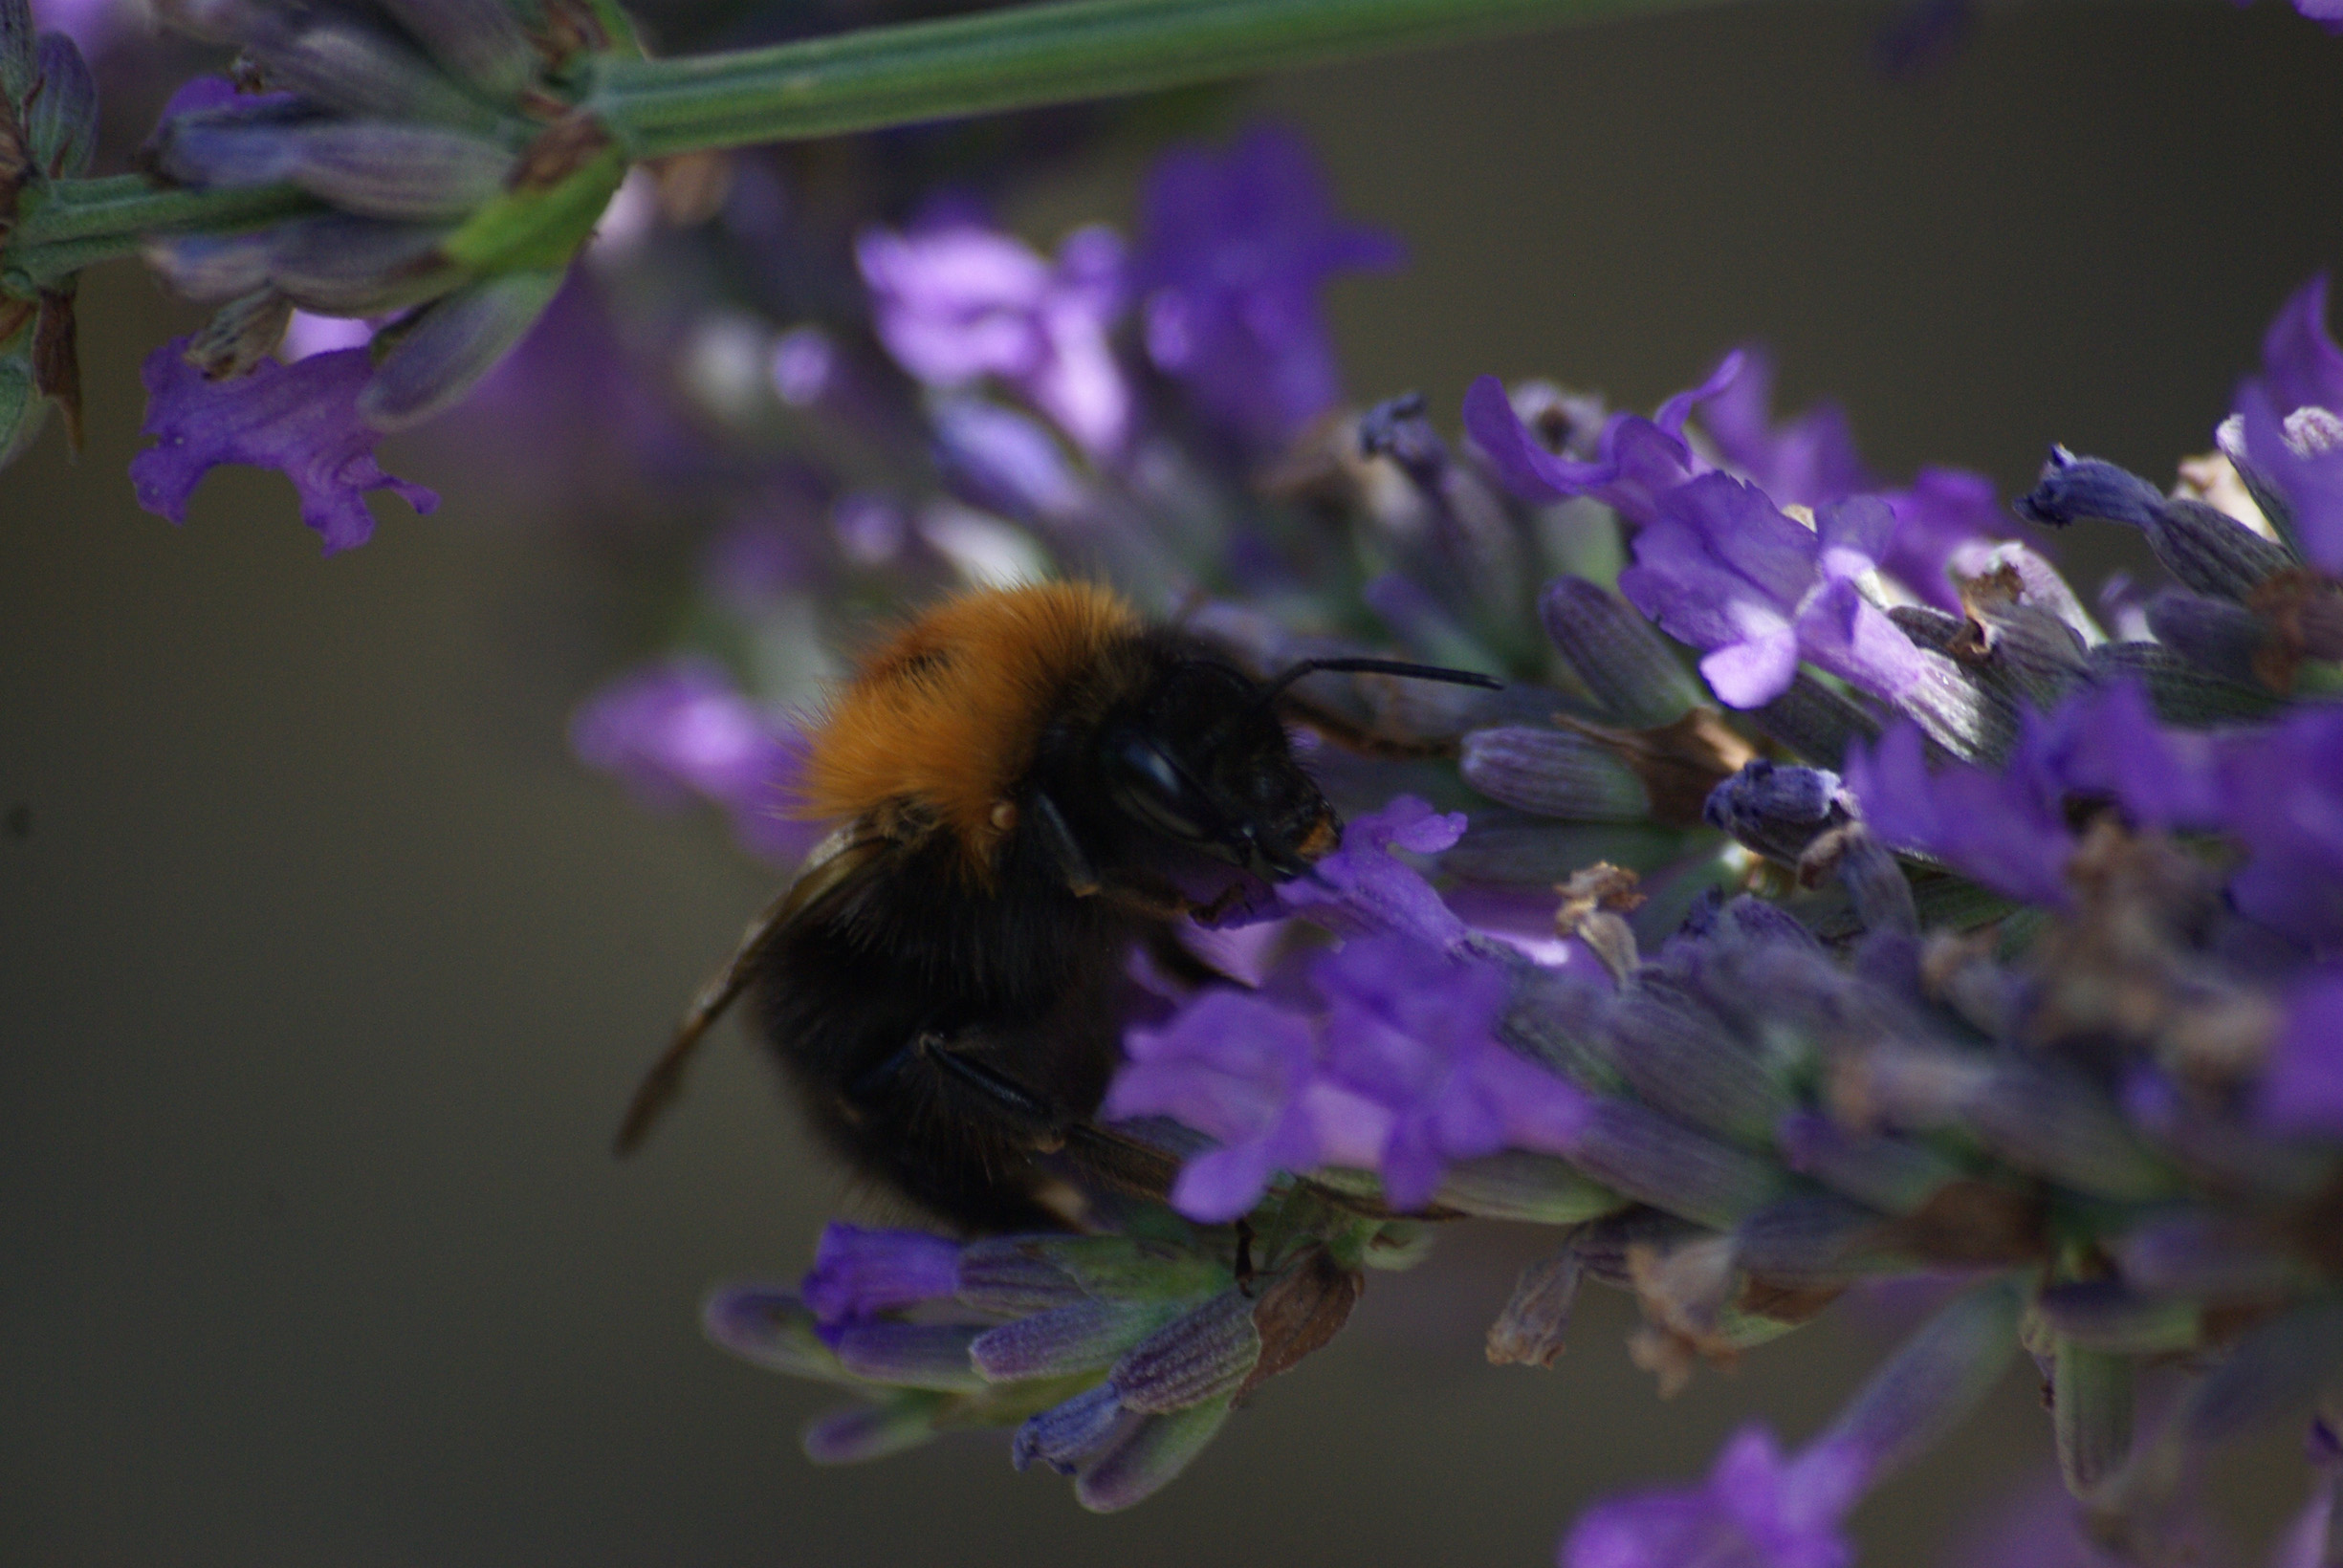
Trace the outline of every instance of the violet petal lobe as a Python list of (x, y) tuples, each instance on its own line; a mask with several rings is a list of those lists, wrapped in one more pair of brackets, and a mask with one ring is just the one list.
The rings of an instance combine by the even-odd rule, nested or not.
[(159, 444), (135, 457), (129, 467), (141, 506), (176, 523), (184, 521), (187, 500), (204, 474), (220, 464), (234, 463), (281, 470), (297, 489), (303, 522), (320, 534), (328, 555), (364, 543), (374, 525), (361, 498), (367, 490), (389, 489), (421, 513), (438, 506), (436, 493), (383, 471), (372, 453), (383, 434), (359, 417), (358, 396), (373, 372), (370, 357), (363, 349), (313, 356), (290, 366), (264, 359), (247, 376), (214, 383), (183, 358), (189, 339), (182, 338), (149, 354), (141, 371), (149, 401), (142, 430)]

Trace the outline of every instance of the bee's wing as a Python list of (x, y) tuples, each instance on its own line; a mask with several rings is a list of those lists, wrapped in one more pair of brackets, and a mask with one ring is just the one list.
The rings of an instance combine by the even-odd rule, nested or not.
[(748, 926), (734, 951), (701, 986), (679, 1021), (670, 1043), (640, 1082), (613, 1144), (616, 1155), (628, 1155), (644, 1142), (658, 1118), (680, 1092), (684, 1073), (701, 1038), (751, 982), (759, 959), (777, 937), (828, 895), (872, 864), (889, 841), (857, 824), (833, 834), (815, 848), (799, 877)]

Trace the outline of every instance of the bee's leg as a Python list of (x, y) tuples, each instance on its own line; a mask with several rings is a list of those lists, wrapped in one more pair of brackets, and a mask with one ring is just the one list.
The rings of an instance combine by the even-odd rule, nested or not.
[(1099, 892), (1102, 884), (1100, 877), (1074, 838), (1062, 814), (1048, 795), (1036, 791), (1032, 800), (1032, 812), (1040, 838), (1070, 890), (1079, 898), (1087, 898)]

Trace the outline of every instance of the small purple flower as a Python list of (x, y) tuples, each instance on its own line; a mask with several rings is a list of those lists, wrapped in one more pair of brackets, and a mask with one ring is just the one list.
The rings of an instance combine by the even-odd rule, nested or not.
[(1390, 1114), (1366, 1098), (1322, 1079), (1314, 1059), (1315, 1033), (1310, 1018), (1252, 994), (1215, 988), (1206, 991), (1163, 1028), (1133, 1030), (1125, 1040), (1128, 1061), (1115, 1078), (1102, 1109), (1110, 1120), (1163, 1114), (1216, 1140), (1222, 1146), (1188, 1161), (1174, 1186), (1171, 1201), (1180, 1211), (1206, 1223), (1222, 1223), (1248, 1212), (1275, 1173), (1334, 1164), (1371, 1168), (1390, 1135)]
[(1924, 467), (1906, 490), (1884, 488), (1863, 463), (1842, 409), (1827, 403), (1779, 425), (1771, 421), (1769, 404), (1775, 371), (1768, 356), (1755, 346), (1742, 348), (1742, 372), (1699, 409), (1699, 422), (1727, 464), (1782, 504), (1820, 507), (1867, 492), (1879, 494), (1894, 513), (1897, 527), (1876, 564), (1932, 605), (1959, 614), (1961, 601), (1947, 574), (1962, 555), (2014, 532), (1990, 481), (1969, 470)]
[(797, 860), (820, 834), (819, 825), (786, 816), (789, 793), (802, 756), (802, 738), (749, 703), (712, 663), (685, 659), (639, 672), (609, 686), (580, 708), (571, 723), (571, 748), (588, 766), (619, 775), (653, 805), (672, 807), (696, 796), (724, 807), (743, 846), (760, 858), (780, 865)]
[(989, 375), (1014, 387), (1096, 460), (1119, 453), (1131, 424), (1130, 391), (1106, 338), (1127, 301), (1123, 242), (1109, 229), (1094, 226), (1067, 236), (1054, 264), (1010, 236), (958, 216), (902, 231), (869, 230), (857, 242), (857, 260), (871, 294), (875, 329), (888, 351), (915, 379), (937, 387), (954, 390)]
[(1880, 488), (1861, 458), (1844, 409), (1828, 402), (1778, 425), (1772, 421), (1770, 405), (1776, 372), (1770, 355), (1758, 345), (1741, 348), (1741, 372), (1699, 408), (1698, 421), (1726, 463), (1781, 502), (1815, 506)]
[(1706, 1482), (1697, 1488), (1651, 1490), (1598, 1505), (1576, 1521), (1558, 1557), (1565, 1568), (1674, 1568), (1696, 1562), (1706, 1568), (1844, 1568), (1854, 1560), (1854, 1547), (1842, 1531), (1842, 1518), (1857, 1498), (1843, 1471), (1821, 1467), (1809, 1472), (1805, 1456), (1787, 1458), (1762, 1423), (1742, 1427), (1723, 1448)]
[(2273, 1044), (2256, 1092), (2259, 1120), (2266, 1126), (2282, 1132), (2334, 1136), (2343, 1135), (2343, 970), (2331, 969), (2298, 984), (2288, 999), (2285, 1023)]
[(1842, 1521), (1870, 1488), (1938, 1441), (1997, 1383), (2014, 1346), (2022, 1296), (2012, 1283), (1999, 1282), (1974, 1288), (1939, 1312), (1870, 1379), (1833, 1424), (1797, 1453), (1785, 1455), (1763, 1425), (1746, 1426), (1727, 1443), (1706, 1481), (1696, 1487), (1653, 1490), (1598, 1505), (1580, 1517), (1558, 1555), (1563, 1568), (1845, 1568), (1855, 1557)]
[(1657, 498), (1653, 518), (1634, 537), (1636, 565), (1620, 574), (1620, 590), (1637, 608), (1677, 639), (1706, 651), (1700, 669), (1719, 698), (1733, 708), (1758, 708), (1787, 689), (1803, 659), (1880, 696), (1895, 697), (1925, 677), (1928, 659), (1862, 591), (1860, 580), (1877, 567), (1895, 531), (1894, 513), (1877, 497), (1857, 497), (1821, 509), (1811, 529), (1782, 512), (1763, 490), (1729, 475), (1712, 472)]
[(158, 445), (133, 458), (129, 470), (142, 507), (177, 523), (184, 522), (187, 500), (204, 474), (220, 464), (236, 463), (280, 470), (296, 485), (303, 521), (321, 535), (328, 555), (364, 543), (374, 528), (362, 492), (388, 488), (421, 513), (437, 507), (434, 492), (383, 472), (372, 453), (383, 433), (361, 418), (357, 399), (372, 375), (371, 358), (361, 349), (314, 355), (289, 366), (264, 359), (246, 376), (214, 383), (183, 356), (189, 340), (183, 337), (154, 351), (144, 361), (141, 376), (149, 397), (142, 433), (158, 438)]
[(818, 1245), (815, 1263), (800, 1284), (801, 1296), (824, 1325), (869, 1318), (887, 1311), (950, 1296), (956, 1290), (960, 1245), (945, 1237), (918, 1230), (866, 1229), (834, 1222), (826, 1227)]
[(1893, 540), (1880, 561), (1881, 568), (1932, 605), (1953, 614), (1961, 612), (1960, 597), (1952, 579), (1953, 574), (1973, 575), (1994, 541), (2009, 537), (2016, 532), (1991, 480), (1966, 469), (1931, 466), (1920, 468), (1909, 487), (1883, 493), (1897, 521)]
[(2231, 880), (2231, 896), (2243, 913), (2306, 945), (2331, 948), (2343, 942), (2343, 704), (2305, 706), (2270, 727), (2235, 736), (2223, 746), (2221, 765), (2222, 824), (2247, 847), (2249, 858)]
[(1626, 414), (1613, 415), (1603, 427), (1594, 460), (1577, 460), (1549, 451), (1518, 414), (1500, 381), (1491, 375), (1478, 378), (1467, 391), (1462, 411), (1466, 430), (1507, 489), (1522, 500), (1544, 501), (1583, 495), (1595, 497), (1636, 524), (1650, 521), (1658, 497), (1711, 468), (1682, 439), (1683, 425), (1694, 409), (1731, 387), (1741, 373), (1744, 360), (1739, 352), (1727, 356), (1701, 385), (1671, 397), (1651, 419)]
[(1173, 148), (1157, 163), (1143, 198), (1142, 238), (1133, 266), (1150, 357), (1158, 367), (1184, 384), (1206, 415), (1259, 453), (1275, 450), (1341, 399), (1339, 368), (1317, 300), (1325, 280), (1342, 271), (1389, 269), (1405, 260), (1398, 241), (1380, 230), (1344, 224), (1336, 215), (1321, 170), (1301, 139), (1279, 128), (1261, 126), (1220, 153), (1199, 146)]
[(1394, 1120), (1378, 1163), (1390, 1202), (1405, 1210), (1430, 1202), (1448, 1165), (1511, 1147), (1556, 1154), (1570, 1152), (1585, 1122), (1587, 1100), (1581, 1092), (1500, 1045), (1493, 1031), (1511, 991), (1507, 973), (1493, 963), (1454, 957), (1401, 936), (1356, 940), (1313, 967), (1312, 980), (1329, 1006), (1325, 1027), (1325, 1071), (1341, 1084), (1390, 1110)]
[(2325, 330), (2328, 277), (2321, 272), (2288, 300), (2265, 336), (2262, 375), (2241, 383), (2232, 405), (2242, 424), (2244, 461), (2286, 495), (2293, 512), (2294, 531), (2308, 559), (2330, 574), (2343, 575), (2343, 353)]
[(1451, 848), (1462, 836), (1467, 822), (1462, 813), (1439, 814), (1420, 798), (1402, 795), (1381, 810), (1347, 823), (1339, 848), (1314, 864), (1310, 874), (1277, 886), (1272, 908), (1256, 912), (1256, 919), (1294, 915), (1334, 930), (1350, 934), (1399, 933), (1445, 950), (1467, 938), (1468, 928), (1418, 872), (1393, 856), (1393, 850), (1428, 856)]
[(1326, 1006), (1319, 1018), (1241, 991), (1209, 990), (1161, 1030), (1134, 1030), (1126, 1043), (1130, 1059), (1106, 1096), (1106, 1116), (1166, 1115), (1218, 1141), (1221, 1147), (1190, 1161), (1172, 1193), (1174, 1207), (1199, 1221), (1223, 1222), (1249, 1210), (1276, 1172), (1338, 1165), (1380, 1171), (1391, 1203), (1405, 1209), (1429, 1202), (1449, 1164), (1512, 1147), (1563, 1155), (1574, 1147), (1587, 1119), (1585, 1095), (1500, 1044), (1493, 1029), (1511, 989), (1504, 970), (1485, 961), (1455, 956), (1402, 935), (1356, 939), (1311, 968), (1310, 981)]
[(1932, 854), (1965, 875), (2011, 897), (2061, 908), (2070, 900), (2063, 870), (2075, 846), (2063, 811), (2063, 790), (2022, 753), (2000, 771), (1953, 762), (1931, 773), (1918, 728), (1905, 723), (1889, 730), (1873, 749), (1858, 743), (1849, 751), (1844, 774), (1847, 792), (1858, 801), (1871, 831), (1888, 844)]

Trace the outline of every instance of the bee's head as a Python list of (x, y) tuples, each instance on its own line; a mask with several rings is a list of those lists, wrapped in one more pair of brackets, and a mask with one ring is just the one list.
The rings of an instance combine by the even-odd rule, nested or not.
[(1143, 700), (1101, 728), (1096, 759), (1113, 809), (1147, 831), (1275, 882), (1299, 877), (1338, 842), (1342, 825), (1316, 784), (1298, 765), (1274, 700), (1292, 682), (1318, 669), (1369, 669), (1406, 676), (1497, 686), (1489, 677), (1375, 660), (1307, 661), (1264, 685), (1217, 661), (1195, 657), (1172, 664)]
[(1282, 725), (1261, 696), (1262, 686), (1226, 664), (1196, 658), (1173, 665), (1141, 703), (1099, 731), (1097, 763), (1115, 812), (1150, 833), (1277, 882), (1300, 875), (1339, 839), (1340, 822), (1313, 780), (1298, 766)]

